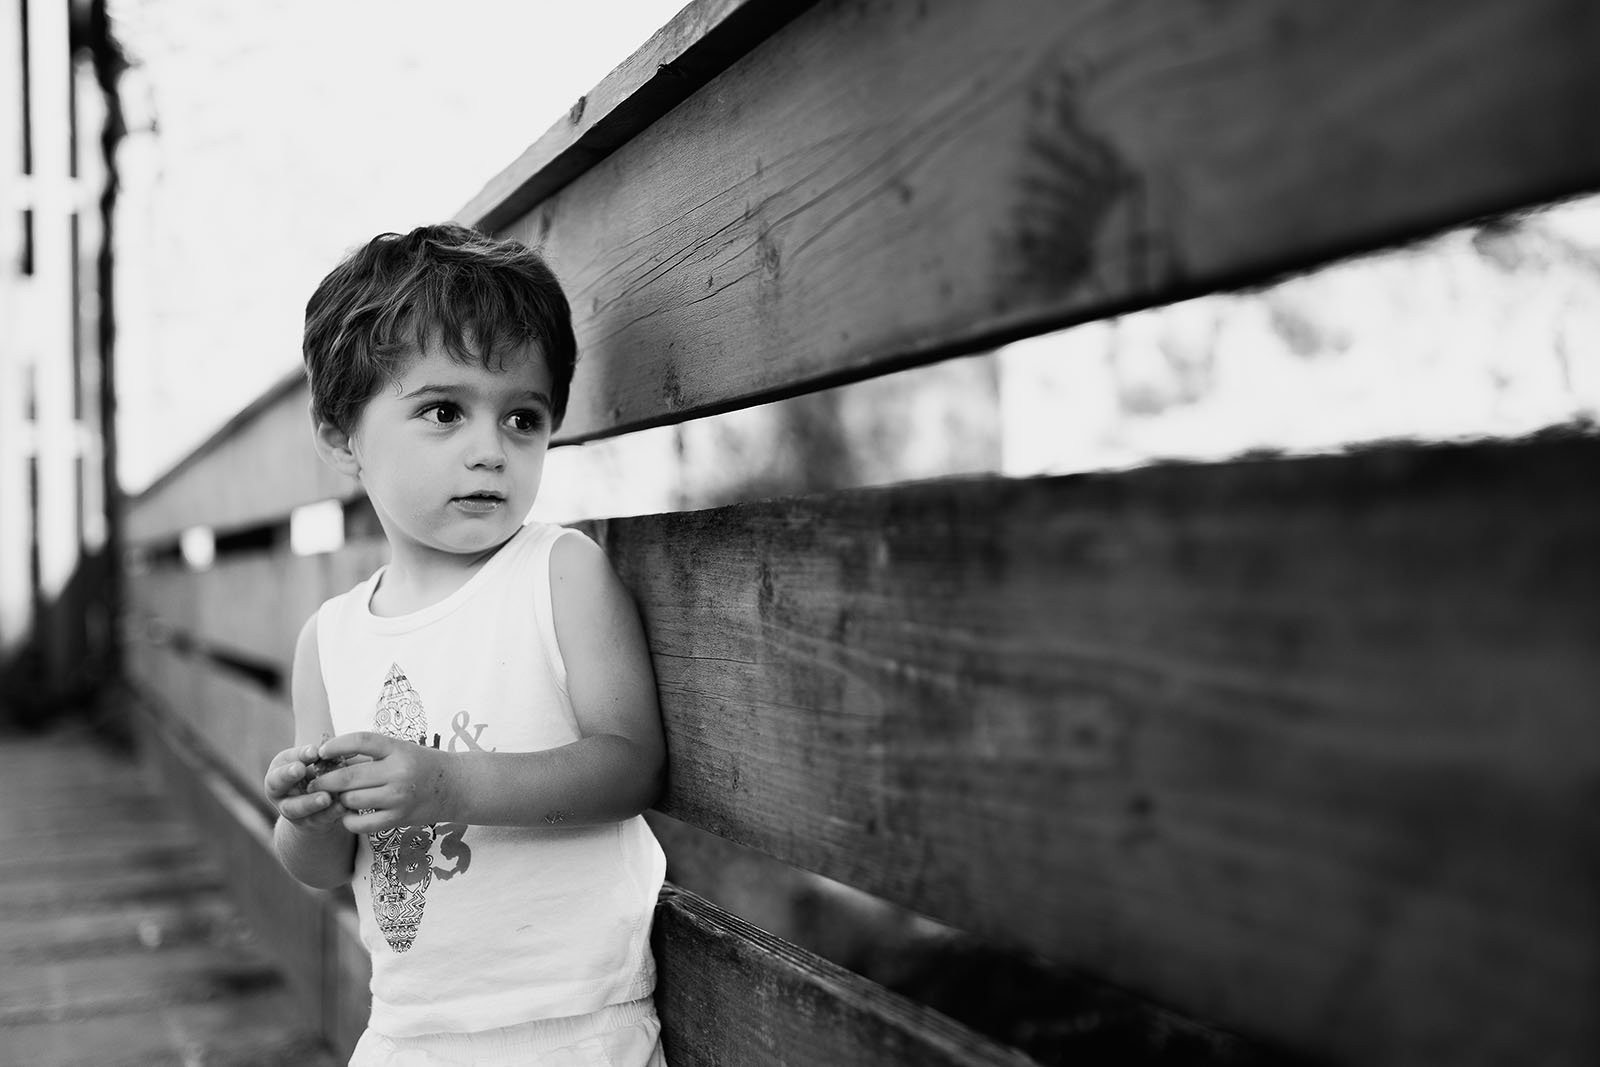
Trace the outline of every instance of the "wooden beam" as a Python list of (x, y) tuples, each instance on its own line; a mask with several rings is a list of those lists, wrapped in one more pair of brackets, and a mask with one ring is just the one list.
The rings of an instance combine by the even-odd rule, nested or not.
[(167, 643), (175, 641), (263, 665), (287, 680), (291, 676), (294, 650), (301, 627), (325, 599), (345, 591), (369, 576), (387, 559), (387, 544), (380, 540), (353, 541), (335, 552), (297, 557), (282, 545), (270, 551), (236, 553), (219, 558), (208, 571), (193, 571), (180, 564), (154, 567), (129, 577), (129, 633)]
[(205, 750), (207, 761), (213, 772), (225, 775), (239, 794), (249, 797), (259, 812), (266, 804), (261, 784), (273, 756), (293, 743), (293, 717), (288, 703), (270, 696), (201, 655), (184, 654), (156, 641), (131, 642), (127, 654), (130, 675), (145, 694), (157, 701), (172, 721), (180, 723)]
[(573, 105), (569, 112), (457, 213), (458, 222), (490, 231), (504, 226), (627, 142), (812, 4), (816, 0), (697, 0), (687, 5), (639, 49)]
[(967, 929), (1040, 952), (1231, 1030), (1355, 1063), (1592, 1062), (1600, 1048), (1594, 1005), (1600, 996), (1600, 829), (1592, 802), (1600, 777), (1600, 496), (1600, 441), (1585, 440), (1411, 450), (1039, 480), (938, 483), (591, 525), (635, 593), (645, 617), (670, 739), (668, 815)]
[(1600, 9), (1581, 0), (1360, 2), (1316, 5), (1022, 1), (988, 5), (952, 0), (826, 0), (806, 10), (661, 118), (531, 210), (504, 231), (545, 249), (572, 296), (583, 357), (562, 439), (576, 441), (687, 419), (966, 352), (1096, 317), (1265, 279), (1475, 218), (1600, 187)]
[(350, 499), (361, 492), (354, 481), (337, 474), (320, 461), (313, 450), (309, 388), (298, 371), (276, 384), (127, 504), (125, 537), (130, 546), (166, 545), (191, 526), (207, 526), (220, 533), (267, 524), (286, 523), (293, 508), (327, 499)]
[(940, 1067), (1026, 1067), (1036, 1062), (1019, 1052), (997, 1045), (940, 1015), (774, 937), (688, 892), (668, 888), (656, 913), (653, 940), (659, 972), (656, 1000), (667, 1038), (666, 1055), (675, 1066), (782, 1063), (796, 1067), (831, 1067), (844, 1063)]

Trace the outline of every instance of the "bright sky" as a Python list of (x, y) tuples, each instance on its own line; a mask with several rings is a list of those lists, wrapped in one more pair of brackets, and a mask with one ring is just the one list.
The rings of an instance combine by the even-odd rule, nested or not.
[(516, 0), (282, 0), (259, 4), (220, 4), (212, 0), (112, 0), (116, 30), (135, 65), (122, 82), (130, 134), (119, 157), (124, 179), (119, 239), (119, 378), (123, 481), (136, 492), (297, 364), (303, 301), (345, 250), (377, 233), (449, 217), (680, 9), (683, 0), (584, 0), (575, 4)]

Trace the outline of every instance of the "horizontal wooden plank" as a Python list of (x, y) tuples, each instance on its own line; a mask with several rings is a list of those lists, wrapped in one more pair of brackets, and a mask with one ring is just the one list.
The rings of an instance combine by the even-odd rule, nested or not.
[(270, 551), (242, 552), (222, 557), (207, 571), (194, 571), (180, 564), (154, 567), (129, 577), (128, 627), (167, 642), (177, 640), (195, 648), (275, 672), (286, 686), (292, 672), (294, 647), (301, 627), (322, 602), (364, 580), (387, 559), (388, 549), (383, 540), (354, 540), (335, 552), (297, 557), (283, 544)]
[[(285, 545), (272, 552), (243, 553), (221, 560), (201, 577), (194, 633), (209, 643), (260, 658), (274, 666), (286, 681), (291, 675), (294, 649), (301, 627), (325, 599), (345, 591), (366, 578), (388, 558), (387, 544), (380, 539), (351, 542), (335, 552), (295, 557)], [(240, 605), (249, 605), (249, 611), (240, 611)]]
[(142, 569), (130, 569), (125, 574), (125, 599), (127, 611), (124, 628), (154, 634), (174, 629), (193, 630), (198, 618), (198, 600), (200, 592), (196, 575), (181, 564)]
[(259, 805), (266, 804), (260, 786), (272, 757), (293, 743), (293, 717), (289, 706), (203, 656), (181, 653), (159, 642), (143, 641), (129, 645), (130, 676), (177, 721), (182, 723), (205, 746), (208, 765), (226, 776)]
[(1592, 801), (1600, 781), (1600, 496), (1600, 440), (1419, 449), (1035, 480), (934, 483), (592, 525), (642, 605), (669, 733), (668, 815), (986, 936), (1026, 946), (1229, 1029), (1354, 1063), (1589, 1063), (1599, 1055), (1600, 827)]
[(572, 296), (583, 359), (561, 439), (581, 440), (705, 414), (985, 347), (1069, 323), (1261, 279), (1476, 217), (1600, 187), (1600, 9), (1581, 0), (1419, 0), (1310, 5), (1025, 0), (981, 5), (958, 0), (828, 0), (809, 8), (666, 115), (505, 230), (545, 249)]
[(365, 959), (351, 960), (348, 949), (348, 929), (354, 908), (347, 894), (309, 889), (290, 876), (278, 862), (269, 824), (251, 799), (239, 793), (215, 768), (205, 742), (184, 723), (149, 705), (137, 706), (143, 755), (156, 771), (165, 789), (199, 829), (210, 850), (220, 859), (231, 892), (245, 918), (261, 936), (261, 944), (285, 970), (303, 1014), (342, 1057), (354, 1047), (350, 1034), (357, 1011), (363, 1027), (371, 1001), (367, 991), (371, 968)]
[(459, 222), (491, 231), (513, 220), (647, 127), (814, 2), (810, 0), (695, 0), (681, 10), (645, 44), (575, 103), (568, 113), (456, 214)]
[(831, 1067), (843, 1063), (927, 1067), (988, 1064), (1023, 1067), (1036, 1061), (985, 1039), (950, 1020), (776, 938), (687, 891), (667, 889), (656, 912), (653, 941), (659, 972), (656, 1001), (662, 1019), (666, 1055), (675, 1067), (726, 1064), (784, 1064), (790, 1067)]
[(895, 906), (651, 811), (645, 816), (666, 854), (668, 881), (780, 939), (885, 986), (995, 1040), (1048, 1063), (1126, 1064), (1183, 1064), (1196, 1067), (1284, 1067), (1277, 1050), (1261, 1048), (1208, 1025), (1175, 1014), (1067, 967), (1051, 966), (1035, 954), (1001, 950)]
[(315, 455), (309, 411), (309, 387), (297, 371), (232, 419), (201, 446), (127, 504), (124, 535), (129, 546), (168, 545), (190, 526), (207, 526), (221, 532), (286, 521), (293, 508), (327, 499), (348, 499), (360, 493), (356, 482), (332, 471)]
[(243, 552), (219, 558), (209, 570), (200, 573), (179, 571), (168, 576), (168, 581), (193, 583), (195, 589), (193, 617), (168, 620), (199, 641), (271, 665), (285, 680), (289, 677), (296, 637), (306, 612), (294, 619), (288, 602), (302, 585), (288, 580), (289, 571), (302, 572), (312, 568), (294, 566), (297, 557), (291, 555), (286, 545), (277, 551)]

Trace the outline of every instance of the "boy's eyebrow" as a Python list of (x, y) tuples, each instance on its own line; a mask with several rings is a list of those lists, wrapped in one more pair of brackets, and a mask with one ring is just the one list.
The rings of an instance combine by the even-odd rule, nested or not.
[[(468, 387), (457, 385), (426, 383), (401, 395), (400, 400), (409, 400), (433, 394), (454, 395)], [(533, 389), (529, 389), (516, 394), (515, 399), (538, 401), (548, 408), (554, 406), (548, 395), (541, 391)]]

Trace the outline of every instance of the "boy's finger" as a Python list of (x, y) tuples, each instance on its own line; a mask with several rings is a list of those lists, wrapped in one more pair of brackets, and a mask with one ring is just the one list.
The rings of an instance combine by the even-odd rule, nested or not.
[(390, 797), (380, 786), (342, 790), (339, 795), (342, 803), (352, 810), (370, 812), (378, 809)]
[(341, 821), (345, 829), (353, 833), (373, 833), (388, 829), (395, 825), (391, 816), (384, 812), (368, 809), (348, 811)]
[(311, 780), (316, 789), (324, 789), (337, 794), (341, 794), (349, 790), (373, 785), (382, 780), (380, 774), (373, 770), (374, 760), (358, 757), (350, 761), (321, 773)]
[(376, 759), (382, 758), (390, 752), (395, 742), (392, 738), (382, 734), (371, 732), (357, 732), (340, 735), (323, 743), (320, 748), (320, 757), (326, 759), (347, 758), (358, 755), (364, 755)]
[(292, 785), (303, 777), (306, 768), (302, 763), (296, 761), (282, 764), (277, 764), (268, 769), (267, 782), (269, 788), (275, 788), (281, 791)]
[(284, 816), (292, 820), (303, 820), (317, 813), (332, 803), (332, 797), (324, 792), (317, 792), (301, 796), (295, 796), (284, 801), (280, 806), (280, 810)]

